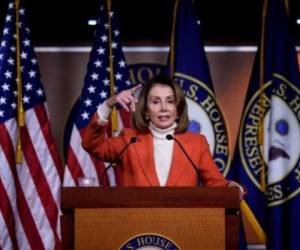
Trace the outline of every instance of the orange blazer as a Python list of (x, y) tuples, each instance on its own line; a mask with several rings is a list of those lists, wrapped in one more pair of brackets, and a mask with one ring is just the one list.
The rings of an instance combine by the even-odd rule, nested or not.
[[(101, 160), (119, 163), (121, 168), (120, 175), (120, 185), (125, 186), (160, 186), (159, 181), (155, 169), (152, 134), (150, 132), (146, 133), (141, 133), (136, 130), (128, 128), (123, 130), (118, 137), (106, 138), (105, 133), (107, 125), (98, 125), (98, 117), (96, 113), (83, 133), (83, 146), (87, 152)], [(211, 156), (206, 138), (203, 135), (188, 132), (184, 133), (175, 134), (175, 138), (180, 142), (192, 160), (200, 171), (201, 181), (204, 186), (226, 186), (228, 182), (219, 171)], [(197, 174), (184, 154), (176, 142), (174, 142), (173, 157), (170, 171), (166, 186), (197, 186)], [(129, 146), (121, 155), (120, 159), (116, 159), (119, 153), (128, 143), (132, 137), (136, 137), (137, 141)]]

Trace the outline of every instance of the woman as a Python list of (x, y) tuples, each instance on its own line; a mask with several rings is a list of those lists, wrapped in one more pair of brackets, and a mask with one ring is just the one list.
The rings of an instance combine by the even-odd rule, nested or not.
[[(239, 186), (237, 183), (226, 180), (219, 171), (211, 156), (207, 141), (203, 135), (187, 132), (188, 124), (187, 104), (183, 93), (180, 87), (167, 78), (159, 77), (151, 80), (142, 87), (139, 85), (127, 90), (123, 91), (118, 94), (107, 99), (98, 109), (87, 128), (83, 137), (83, 147), (90, 153), (99, 159), (106, 161), (113, 161), (118, 162), (121, 166), (121, 184), (125, 186), (196, 186), (199, 182), (197, 173), (194, 168), (195, 166), (199, 173), (201, 183), (205, 186)], [(126, 110), (132, 112), (132, 128), (124, 129), (118, 137), (106, 138), (105, 133), (111, 109), (116, 104), (120, 105)], [(141, 87), (141, 91), (138, 102), (135, 98), (134, 95)], [(131, 138), (137, 138), (137, 142), (130, 144), (130, 143)], [(186, 151), (191, 160), (190, 162), (182, 150)], [(128, 143), (130, 145), (120, 155), (120, 153)]]

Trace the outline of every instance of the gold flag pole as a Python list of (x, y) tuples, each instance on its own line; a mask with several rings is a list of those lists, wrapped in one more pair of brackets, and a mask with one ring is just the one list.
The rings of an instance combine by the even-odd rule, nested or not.
[(16, 63), (17, 69), (16, 67), (17, 77), (17, 106), (18, 104), (17, 113), (18, 134), (17, 142), (16, 161), (16, 163), (21, 163), (22, 161), (22, 156), (21, 135), (21, 128), (25, 125), (24, 112), (22, 98), (22, 82), (21, 69), (20, 48), (20, 42), (19, 21), (19, 10), (20, 0), (16, 0), (15, 2), (16, 20)]
[[(108, 15), (109, 33), (109, 64), (110, 82), (110, 96), (113, 96), (115, 93), (114, 73), (114, 66), (113, 59), (114, 61), (112, 50), (112, 36), (111, 19), (111, 15), (110, 17), (111, 11), (111, 0), (107, 0)], [(114, 106), (112, 110), (111, 116), (112, 126), (112, 132), (114, 132), (118, 130), (118, 120), (116, 107)]]
[(179, 3), (179, 0), (176, 0), (174, 4), (173, 14), (173, 18), (172, 29), (171, 36), (170, 53), (170, 75), (171, 79), (174, 79), (175, 69), (175, 37), (176, 21), (177, 11)]
[(289, 15), (290, 9), (289, 4), (289, 0), (285, 0), (285, 5), (288, 16)]
[[(260, 67), (259, 74), (259, 100), (260, 110), (263, 110), (264, 108), (263, 100), (264, 96), (264, 80), (265, 82), (264, 75), (264, 59), (265, 37), (265, 26), (268, 3), (268, 0), (265, 0), (264, 2), (262, 18), (261, 42), (261, 50), (259, 55), (260, 57), (259, 63), (260, 63), (259, 69)], [(258, 131), (258, 141), (259, 145), (265, 145), (264, 144), (264, 139), (265, 141), (264, 134), (264, 114), (260, 114), (259, 124)], [(266, 190), (266, 164), (263, 162), (261, 174), (260, 179), (261, 185), (261, 189), (264, 193)], [(263, 149), (265, 148), (263, 146), (261, 147), (262, 153), (263, 156), (264, 154)]]
[(240, 204), (241, 210), (247, 221), (250, 222), (251, 225), (256, 235), (262, 243), (266, 243), (266, 235), (264, 231), (257, 220), (255, 216), (249, 207), (246, 201), (244, 200), (242, 200)]
[[(265, 26), (267, 7), (267, 1), (269, 0), (264, 0), (262, 19), (262, 25), (260, 47), (261, 48), (259, 56), (259, 100), (260, 110), (264, 109), (263, 103), (264, 93), (264, 51), (265, 43), (264, 45), (265, 39)], [(257, 236), (261, 242), (266, 243), (266, 235), (263, 229), (259, 223), (245, 200), (242, 200), (240, 204), (241, 210), (243, 215), (246, 219), (251, 224), (252, 228)], [(264, 133), (263, 114), (259, 116), (258, 133), (258, 144), (263, 146), (264, 140)], [(265, 180), (266, 173), (265, 168), (266, 166), (263, 161), (262, 171), (260, 177), (261, 188), (262, 192), (266, 192), (266, 178)], [(262, 153), (263, 155), (263, 147), (261, 147)]]

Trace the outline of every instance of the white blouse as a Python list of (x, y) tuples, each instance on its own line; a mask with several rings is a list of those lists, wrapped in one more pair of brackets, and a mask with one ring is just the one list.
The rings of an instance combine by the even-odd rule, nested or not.
[(174, 140), (170, 140), (166, 139), (166, 135), (169, 134), (174, 135), (175, 128), (177, 127), (177, 124), (175, 123), (170, 127), (166, 129), (160, 129), (156, 127), (150, 122), (149, 127), (150, 130), (153, 136), (153, 141), (154, 157), (155, 167), (158, 179), (159, 179), (160, 186), (165, 186), (169, 175), (172, 162), (173, 154), (173, 152)]

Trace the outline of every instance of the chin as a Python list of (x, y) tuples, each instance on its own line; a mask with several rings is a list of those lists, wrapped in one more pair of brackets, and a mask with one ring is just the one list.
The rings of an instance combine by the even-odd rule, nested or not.
[(167, 123), (169, 124), (163, 123), (165, 124), (160, 124), (154, 125), (157, 127), (161, 129), (166, 129), (172, 126), (174, 124), (172, 123)]
[(170, 127), (172, 125), (168, 126), (156, 126), (160, 129), (166, 129)]

